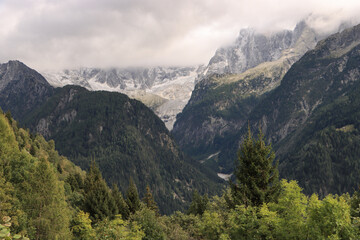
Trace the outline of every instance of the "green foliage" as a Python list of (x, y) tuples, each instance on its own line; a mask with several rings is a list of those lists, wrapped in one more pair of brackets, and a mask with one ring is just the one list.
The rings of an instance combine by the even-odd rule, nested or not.
[(146, 192), (144, 198), (142, 200), (145, 204), (146, 207), (153, 211), (158, 215), (159, 215), (159, 210), (157, 205), (153, 198), (151, 191), (149, 186), (146, 187)]
[(55, 169), (46, 160), (42, 160), (33, 166), (29, 174), (27, 181), (22, 183), (23, 190), (20, 194), (22, 195), (21, 198), (25, 207), (24, 209), (29, 219), (29, 223), (33, 229), (29, 234), (31, 238), (38, 239), (70, 239), (69, 222), (69, 212), (64, 193), (63, 183), (58, 181)]
[(190, 229), (183, 229), (180, 225), (180, 224), (175, 221), (174, 218), (167, 216), (162, 216), (161, 219), (163, 227), (163, 230), (166, 236), (166, 239), (173, 240), (179, 240), (188, 239), (192, 239), (189, 232), (187, 231)]
[(21, 209), (21, 206), (19, 201), (16, 197), (15, 193), (15, 189), (11, 183), (6, 181), (1, 172), (0, 173), (0, 219), (7, 216), (12, 216), (12, 228), (17, 231), (21, 230), (24, 226), (21, 226), (21, 222), (24, 217), (24, 213)]
[(93, 239), (104, 240), (116, 240), (121, 239), (132, 240), (136, 240), (147, 239), (144, 237), (146, 237), (143, 231), (141, 230), (139, 225), (134, 221), (130, 223), (128, 221), (124, 221), (121, 217), (122, 216), (116, 216), (114, 220), (110, 221), (108, 219), (104, 219), (104, 220), (96, 224), (95, 231), (96, 229), (96, 238)]
[(260, 239), (260, 231), (259, 233), (260, 224), (258, 219), (256, 207), (248, 206), (247, 208), (243, 205), (238, 205), (229, 212), (228, 220), (229, 228), (228, 232), (231, 239)]
[(353, 220), (353, 224), (356, 229), (357, 233), (360, 234), (360, 196), (359, 191), (355, 191), (355, 192), (351, 198), (350, 203), (351, 208), (350, 209), (350, 214)]
[[(45, 118), (48, 124), (47, 138), (55, 139), (57, 150), (78, 165), (85, 169), (89, 167), (91, 159), (95, 159), (107, 183), (116, 183), (122, 193), (126, 192), (130, 176), (136, 182), (140, 197), (144, 196), (147, 184), (152, 189), (154, 199), (158, 205), (161, 213), (170, 213), (175, 210), (182, 210), (190, 203), (192, 190), (197, 189), (201, 192), (218, 193), (222, 187), (222, 182), (215, 174), (206, 172), (203, 166), (198, 166), (181, 152), (163, 123), (153, 112), (140, 102), (129, 98), (125, 95), (119, 93), (99, 91), (91, 92), (83, 88), (75, 86), (67, 86), (63, 88), (58, 88), (53, 96), (34, 112), (26, 116), (22, 123), (34, 131), (41, 120), (42, 122)], [(32, 150), (35, 156), (38, 150), (35, 145)], [(179, 197), (173, 198), (173, 192)], [(63, 164), (59, 170), (64, 169)]]
[(247, 137), (244, 141), (238, 153), (238, 160), (236, 166), (235, 173), (237, 184), (231, 184), (233, 203), (229, 203), (234, 207), (236, 205), (242, 204), (254, 206), (259, 206), (265, 203), (276, 200), (278, 196), (280, 188), (277, 165), (274, 166), (273, 163), (275, 156), (272, 151), (271, 146), (267, 146), (264, 141), (261, 131), (256, 142), (253, 138), (249, 127)]
[(205, 237), (205, 239), (215, 240), (220, 239), (220, 237), (224, 231), (224, 222), (219, 213), (215, 212), (206, 211), (202, 214), (201, 219), (201, 221), (198, 227), (200, 231), (201, 235)]
[(343, 196), (335, 196), (329, 195), (325, 197), (322, 201), (318, 200), (317, 196), (313, 195), (310, 199), (309, 204), (309, 216), (308, 225), (309, 237), (313, 239), (355, 239), (355, 230), (352, 225), (350, 213), (350, 205), (348, 204)]
[[(76, 168), (64, 158), (58, 155), (54, 148), (54, 142), (46, 142), (40, 135), (32, 135), (17, 126), (16, 122), (0, 114), (0, 216), (12, 216), (12, 225), (8, 217), (0, 224), (0, 239), (20, 239), (24, 236), (28, 236), (32, 239), (169, 239), (177, 240), (184, 239), (286, 239), (356, 239), (360, 238), (359, 223), (359, 197), (357, 191), (350, 200), (349, 195), (338, 196), (328, 195), (322, 200), (315, 195), (309, 198), (305, 196), (296, 181), (278, 181), (276, 168), (273, 164), (274, 156), (270, 147), (265, 144), (261, 134), (257, 141), (252, 138), (250, 131), (239, 153), (239, 171), (236, 171), (237, 183), (226, 190), (223, 195), (208, 199), (207, 195), (202, 196), (195, 190), (192, 203), (189, 209), (189, 214), (178, 212), (170, 216), (160, 216), (156, 211), (156, 204), (148, 187), (142, 204), (134, 181), (131, 178), (125, 200), (116, 185), (110, 190), (94, 161), (84, 179), (83, 172)], [(333, 136), (331, 141), (326, 140), (325, 143), (337, 142), (336, 134), (355, 134), (358, 126), (354, 123), (353, 127), (337, 128), (324, 136)], [(236, 191), (240, 189), (250, 190), (246, 196)], [(254, 183), (268, 187), (262, 188), (254, 188)], [(246, 181), (244, 175), (248, 177), (252, 181)], [(229, 202), (234, 204), (229, 208)], [(245, 184), (246, 188), (240, 188)]]
[(170, 217), (170, 221), (174, 224), (179, 225), (183, 230), (187, 232), (187, 234), (191, 237), (188, 239), (192, 239), (192, 238), (196, 239), (200, 238), (201, 235), (200, 230), (198, 226), (201, 224), (200, 220), (200, 216), (191, 214), (185, 214), (181, 212), (177, 211), (172, 215)]
[[(302, 193), (302, 189), (298, 185), (296, 181), (292, 181), (288, 182), (285, 180), (281, 180), (281, 189), (279, 197), (276, 203), (272, 202), (268, 204), (269, 214), (270, 217), (273, 217), (275, 233), (275, 239), (304, 239), (307, 237), (304, 235), (305, 229), (305, 221), (307, 214), (307, 197)], [(263, 207), (267, 207), (265, 204)]]
[(358, 189), (357, 192), (356, 190), (351, 198), (351, 216), (355, 218), (359, 218), (360, 216), (360, 193)]
[(95, 238), (95, 230), (92, 228), (91, 224), (91, 220), (89, 217), (89, 213), (86, 213), (82, 211), (79, 211), (75, 217), (72, 222), (72, 227), (71, 229), (73, 233), (74, 238), (81, 240), (91, 240)]
[(130, 214), (129, 208), (123, 197), (122, 193), (119, 190), (116, 184), (114, 184), (112, 190), (112, 196), (114, 199), (116, 206), (118, 210), (118, 212), (122, 217), (124, 219), (128, 219)]
[(11, 222), (11, 218), (9, 216), (5, 216), (3, 217), (2, 218), (2, 224), (0, 224), (0, 239), (3, 240), (21, 239), (22, 240), (29, 240), (29, 238), (22, 236), (18, 234), (12, 235), (11, 232), (10, 228), (12, 224)]
[(79, 191), (83, 189), (84, 189), (84, 181), (80, 173), (72, 173), (74, 174), (69, 174), (69, 175), (65, 180), (65, 182), (69, 184), (71, 188), (72, 191)]
[(140, 209), (140, 205), (141, 206), (139, 197), (138, 193), (137, 188), (132, 178), (130, 178), (129, 185), (129, 186), (126, 193), (126, 202), (128, 206), (129, 211), (133, 214)]
[(162, 223), (160, 219), (157, 217), (155, 212), (147, 208), (143, 208), (135, 212), (131, 217), (131, 221), (136, 221), (141, 227), (141, 228), (145, 234), (145, 236), (141, 239), (146, 240), (158, 239), (159, 240), (166, 239), (165, 231), (165, 227)]
[[(0, 178), (2, 205), (1, 214), (9, 214), (13, 219), (13, 224), (11, 228), (16, 232), (29, 235), (33, 239), (53, 239), (57, 238), (66, 239), (70, 239), (69, 222), (70, 211), (65, 200), (65, 196), (63, 182), (59, 180), (62, 176), (73, 170), (73, 165), (69, 164), (70, 168), (66, 168), (63, 174), (58, 174), (53, 164), (57, 162), (67, 163), (67, 160), (58, 156), (53, 147), (53, 143), (47, 143), (43, 138), (34, 135), (32, 136), (26, 131), (18, 127), (16, 121), (12, 119), (10, 115), (5, 116), (0, 114), (0, 160)], [(29, 152), (31, 148), (36, 149), (33, 157)]]
[(203, 196), (200, 195), (197, 190), (194, 190), (193, 193), (192, 201), (187, 212), (188, 214), (201, 215), (204, 213), (207, 207), (209, 200), (207, 195), (206, 194)]
[(99, 169), (93, 161), (86, 176), (84, 183), (84, 199), (83, 210), (89, 213), (92, 221), (96, 223), (97, 222), (106, 218), (112, 219), (118, 212), (118, 210), (114, 199), (104, 179), (103, 179)]

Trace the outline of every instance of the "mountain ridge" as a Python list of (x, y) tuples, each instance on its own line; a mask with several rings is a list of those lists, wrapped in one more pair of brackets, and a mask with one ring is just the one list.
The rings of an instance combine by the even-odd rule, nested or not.
[(44, 71), (43, 74), (47, 80), (52, 86), (78, 85), (93, 91), (98, 90), (102, 90), (120, 92), (143, 102), (155, 112), (165, 123), (167, 128), (171, 130), (177, 113), (179, 113), (186, 104), (194, 87), (194, 82), (196, 77), (202, 70), (202, 66), (178, 67), (169, 67), (129, 68), (112, 68), (106, 69), (92, 68), (67, 69), (59, 71)]
[[(158, 203), (162, 213), (169, 213), (175, 210), (183, 209), (190, 201), (193, 189), (198, 189), (202, 192), (217, 193), (222, 189), (222, 181), (215, 175), (185, 156), (178, 148), (164, 124), (152, 111), (139, 101), (132, 99), (121, 93), (101, 91), (89, 91), (79, 86), (68, 86), (61, 88), (52, 88), (41, 75), (21, 63), (24, 72), (30, 71), (30, 76), (21, 74), (6, 85), (12, 88), (5, 87), (0, 93), (0, 97), (4, 90), (8, 96), (24, 97), (16, 93), (29, 94), (36, 99), (38, 93), (41, 100), (28, 111), (21, 111), (27, 109), (28, 101), (32, 102), (32, 98), (22, 98), (24, 104), (19, 104), (18, 100), (10, 103), (5, 110), (19, 109), (23, 116), (19, 119), (21, 125), (24, 125), (34, 131), (42, 133), (47, 139), (54, 139), (56, 143), (56, 149), (63, 155), (82, 167), (87, 168), (92, 158), (96, 160), (105, 178), (109, 184), (116, 182), (124, 193), (130, 177), (135, 181), (141, 194), (145, 192), (147, 184), (151, 187), (154, 197)], [(38, 76), (40, 82), (44, 81), (44, 88), (37, 88), (37, 81), (34, 76)], [(37, 92), (30, 91), (36, 87)], [(11, 84), (19, 82), (27, 84)], [(13, 71), (19, 71), (16, 67)], [(0, 82), (4, 79), (0, 78)]]

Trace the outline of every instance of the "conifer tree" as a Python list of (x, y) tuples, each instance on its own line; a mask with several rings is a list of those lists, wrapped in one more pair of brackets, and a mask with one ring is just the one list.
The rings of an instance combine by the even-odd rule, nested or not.
[(239, 151), (235, 172), (236, 180), (235, 184), (230, 182), (231, 189), (231, 193), (233, 201), (232, 206), (243, 204), (246, 206), (259, 206), (263, 203), (266, 203), (272, 201), (276, 201), (280, 191), (279, 173), (276, 165), (273, 163), (275, 155), (270, 146), (265, 144), (261, 130), (256, 141), (253, 137), (249, 126), (248, 130), (248, 134)]
[(155, 202), (149, 186), (150, 185), (147, 185), (146, 190), (146, 192), (144, 198), (142, 200), (149, 209), (154, 211), (157, 214), (155, 215), (159, 215), (159, 210), (157, 205), (156, 202)]
[(113, 197), (118, 210), (118, 213), (121, 214), (122, 218), (124, 219), (128, 219), (129, 215), (129, 209), (127, 204), (124, 199), (122, 194), (119, 190), (118, 186), (115, 184), (113, 184), (112, 191), (112, 195)]
[(92, 221), (96, 222), (105, 218), (113, 218), (117, 213), (117, 208), (113, 197), (104, 179), (103, 179), (99, 169), (96, 165), (94, 161), (91, 164), (89, 171), (86, 176), (84, 183), (84, 201), (83, 210), (89, 213)]
[(188, 214), (201, 215), (204, 213), (207, 207), (209, 200), (207, 195), (206, 194), (202, 197), (198, 192), (199, 191), (195, 190), (193, 192), (192, 201), (188, 210)]
[(140, 209), (140, 201), (137, 189), (135, 183), (134, 184), (132, 177), (131, 179), (130, 177), (129, 186), (126, 193), (126, 202), (128, 206), (130, 213), (134, 213)]
[(70, 173), (68, 177), (64, 180), (70, 185), (72, 191), (79, 191), (83, 189), (84, 187), (84, 181), (80, 174), (77, 172), (75, 173)]

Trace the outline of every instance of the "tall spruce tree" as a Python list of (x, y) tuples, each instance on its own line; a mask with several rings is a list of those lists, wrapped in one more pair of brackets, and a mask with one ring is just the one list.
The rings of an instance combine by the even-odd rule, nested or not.
[(140, 201), (137, 188), (132, 178), (130, 178), (129, 185), (129, 186), (126, 193), (126, 202), (129, 208), (130, 213), (134, 213), (140, 209)]
[(124, 219), (128, 219), (130, 213), (129, 208), (123, 197), (122, 193), (119, 190), (118, 186), (115, 184), (113, 184), (112, 189), (112, 195), (115, 201), (115, 203), (118, 209), (118, 213), (121, 214), (122, 218)]
[(146, 192), (144, 198), (142, 200), (145, 204), (147, 207), (148, 208), (152, 210), (157, 214), (155, 215), (159, 215), (159, 210), (157, 205), (156, 202), (155, 202), (149, 186), (150, 185), (147, 185), (146, 190)]
[(188, 214), (201, 215), (204, 213), (208, 205), (209, 200), (207, 195), (206, 194), (203, 196), (200, 195), (197, 190), (194, 190), (193, 193), (192, 197), (192, 201), (187, 212)]
[(249, 126), (248, 130), (248, 134), (239, 151), (235, 170), (236, 184), (230, 182), (232, 199), (232, 206), (243, 204), (246, 206), (259, 206), (264, 203), (275, 201), (278, 197), (280, 190), (279, 173), (277, 167), (277, 162), (274, 166), (274, 161), (275, 155), (270, 145), (266, 145), (264, 141), (264, 137), (261, 131), (261, 129), (257, 140), (253, 138), (251, 131)]
[(118, 212), (114, 198), (111, 194), (110, 190), (102, 176), (99, 169), (96, 165), (94, 161), (91, 164), (88, 174), (86, 176), (84, 186), (84, 201), (83, 210), (89, 213), (92, 221), (96, 223), (98, 221), (103, 219), (108, 218), (112, 219)]

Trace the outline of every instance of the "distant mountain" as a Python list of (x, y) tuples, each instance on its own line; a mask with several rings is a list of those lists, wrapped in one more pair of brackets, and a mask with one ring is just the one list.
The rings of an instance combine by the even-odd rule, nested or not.
[(235, 42), (230, 46), (219, 48), (209, 62), (208, 66), (204, 70), (203, 75), (208, 76), (214, 73), (219, 74), (236, 74), (245, 72), (247, 70), (255, 67), (262, 63), (269, 62), (273, 62), (287, 55), (291, 55), (291, 57), (296, 58), (304, 54), (307, 50), (312, 49), (320, 36), (314, 30), (310, 28), (305, 21), (301, 21), (296, 26), (294, 30), (285, 30), (274, 32), (265, 33), (260, 33), (251, 28), (246, 28), (241, 30)]
[(142, 68), (113, 68), (109, 69), (89, 68), (85, 68), (57, 71), (50, 71), (42, 73), (50, 84), (53, 86), (78, 85), (86, 88), (89, 90), (102, 90), (120, 92), (126, 94), (131, 97), (141, 101), (154, 110), (157, 115), (164, 121), (168, 129), (172, 129), (176, 115), (181, 111), (188, 101), (194, 86), (195, 77), (204, 69), (201, 65), (195, 67), (164, 67)]
[(8, 63), (0, 64), (0, 106), (4, 112), (10, 110), (15, 119), (20, 120), (27, 114), (28, 114), (41, 105), (47, 98), (53, 94), (53, 89), (43, 76), (34, 70), (29, 68), (19, 61), (9, 61)]
[[(233, 159), (229, 159), (224, 163), (217, 163), (216, 157), (226, 138), (241, 129), (247, 121), (248, 117), (252, 110), (265, 95), (280, 84), (282, 78), (291, 66), (295, 62), (308, 50), (314, 48), (320, 36), (304, 22), (300, 22), (292, 32), (287, 30), (269, 34), (261, 34), (252, 29), (241, 30), (238, 38), (232, 46), (219, 49), (211, 60), (199, 81), (196, 85), (188, 104), (178, 116), (172, 132), (175, 138), (185, 152), (209, 164), (220, 172), (233, 167)], [(210, 154), (215, 158), (207, 159)], [(226, 168), (216, 169), (219, 165)]]
[[(7, 66), (7, 74), (3, 74), (0, 80), (1, 86), (6, 85), (0, 93), (9, 96), (17, 96), (16, 98), (9, 97), (7, 102), (1, 102), (2, 106), (7, 106), (6, 110), (17, 110), (20, 123), (50, 139), (54, 139), (56, 143), (56, 149), (79, 166), (87, 168), (92, 158), (98, 163), (104, 177), (109, 184), (116, 182), (123, 192), (128, 185), (129, 177), (133, 178), (137, 185), (140, 193), (144, 193), (148, 183), (162, 212), (167, 213), (178, 209), (182, 209), (190, 202), (193, 188), (203, 192), (216, 193), (222, 188), (221, 180), (201, 166), (193, 162), (180, 151), (170, 135), (164, 124), (152, 111), (139, 101), (132, 99), (121, 93), (100, 91), (90, 91), (78, 86), (68, 86), (56, 89), (50, 86), (41, 75), (19, 62), (10, 62), (0, 66)], [(30, 108), (32, 103), (36, 103)]]

